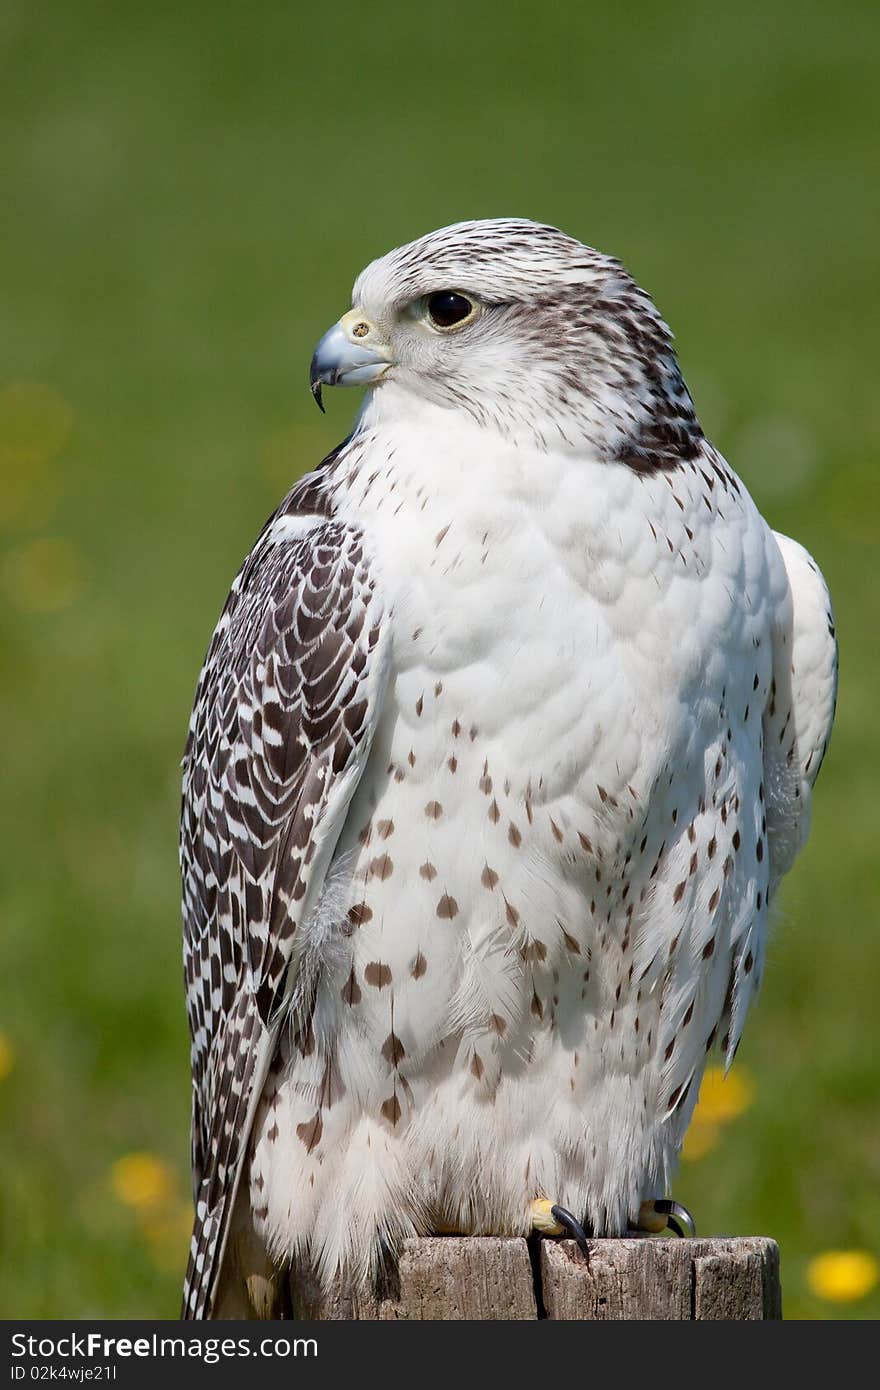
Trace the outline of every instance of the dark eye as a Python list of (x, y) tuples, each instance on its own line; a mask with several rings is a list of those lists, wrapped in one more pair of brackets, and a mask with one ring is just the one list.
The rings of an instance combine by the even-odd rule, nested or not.
[(464, 296), (452, 291), (441, 291), (430, 295), (427, 302), (428, 315), (436, 327), (449, 328), (461, 322), (470, 316), (475, 306)]

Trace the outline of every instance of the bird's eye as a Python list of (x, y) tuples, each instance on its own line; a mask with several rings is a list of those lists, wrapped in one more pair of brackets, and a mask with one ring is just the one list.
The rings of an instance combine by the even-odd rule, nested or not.
[(427, 300), (427, 313), (434, 326), (443, 329), (447, 329), (462, 323), (474, 313), (474, 306), (470, 300), (457, 292), (445, 290), (431, 294)]

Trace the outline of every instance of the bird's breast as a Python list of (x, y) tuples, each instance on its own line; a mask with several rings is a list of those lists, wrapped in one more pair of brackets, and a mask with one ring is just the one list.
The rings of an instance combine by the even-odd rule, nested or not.
[(765, 528), (738, 487), (694, 466), (651, 478), (588, 458), (504, 448), (484, 432), (465, 429), (427, 440), (413, 427), (363, 441), (348, 475), (346, 504), (360, 528), (392, 619), (393, 663), (388, 702), (377, 738), (377, 759), (411, 777), (413, 755), (431, 775), (464, 765), (450, 740), (456, 727), (465, 731), (477, 778), (509, 783), (518, 796), (562, 804), (571, 797), (591, 816), (600, 839), (633, 792), (644, 805), (669, 762), (683, 772), (717, 735), (722, 703), (738, 704), (754, 674), (762, 688), (768, 681)]

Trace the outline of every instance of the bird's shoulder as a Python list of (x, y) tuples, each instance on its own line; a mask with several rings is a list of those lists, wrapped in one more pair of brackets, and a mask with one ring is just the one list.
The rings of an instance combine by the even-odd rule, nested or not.
[(293, 873), (292, 838), (303, 851), (321, 816), (332, 815), (336, 784), (348, 787), (370, 741), (379, 703), (387, 632), (383, 602), (358, 529), (338, 515), (328, 468), (302, 478), (270, 517), (236, 577), (210, 643), (197, 687), (184, 758), (180, 851), (183, 871), (185, 937), (190, 941), (216, 930), (224, 894), (249, 892), (247, 920), (239, 919), (238, 948), (245, 952), (248, 933), (278, 909), (279, 862)]
[[(201, 737), (206, 737), (208, 724), (234, 715), (229, 703), (221, 698), (223, 690), (244, 682), (256, 655), (303, 656), (302, 648), (314, 647), (325, 626), (339, 626), (340, 605), (346, 601), (357, 610), (357, 600), (373, 594), (377, 581), (368, 572), (360, 528), (339, 514), (333, 469), (345, 447), (344, 443), (295, 483), (268, 518), (236, 574), (210, 640), (197, 683), (183, 761), (184, 771), (193, 763)], [(307, 663), (301, 674), (308, 679)]]

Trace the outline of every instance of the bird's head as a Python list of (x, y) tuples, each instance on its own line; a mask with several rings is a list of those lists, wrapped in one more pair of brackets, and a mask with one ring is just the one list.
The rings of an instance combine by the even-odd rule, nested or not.
[(354, 285), (352, 307), (318, 343), (311, 365), (311, 386), (320, 405), (322, 384), (369, 385), (394, 397), (398, 410), (414, 397), (470, 414), (479, 423), (512, 438), (526, 435), (543, 447), (590, 448), (602, 457), (647, 460), (661, 449), (680, 450), (701, 435), (677, 365), (669, 331), (649, 298), (615, 259), (601, 254), (556, 229), (522, 219), (495, 219), (454, 224), (394, 250), (365, 268)]

